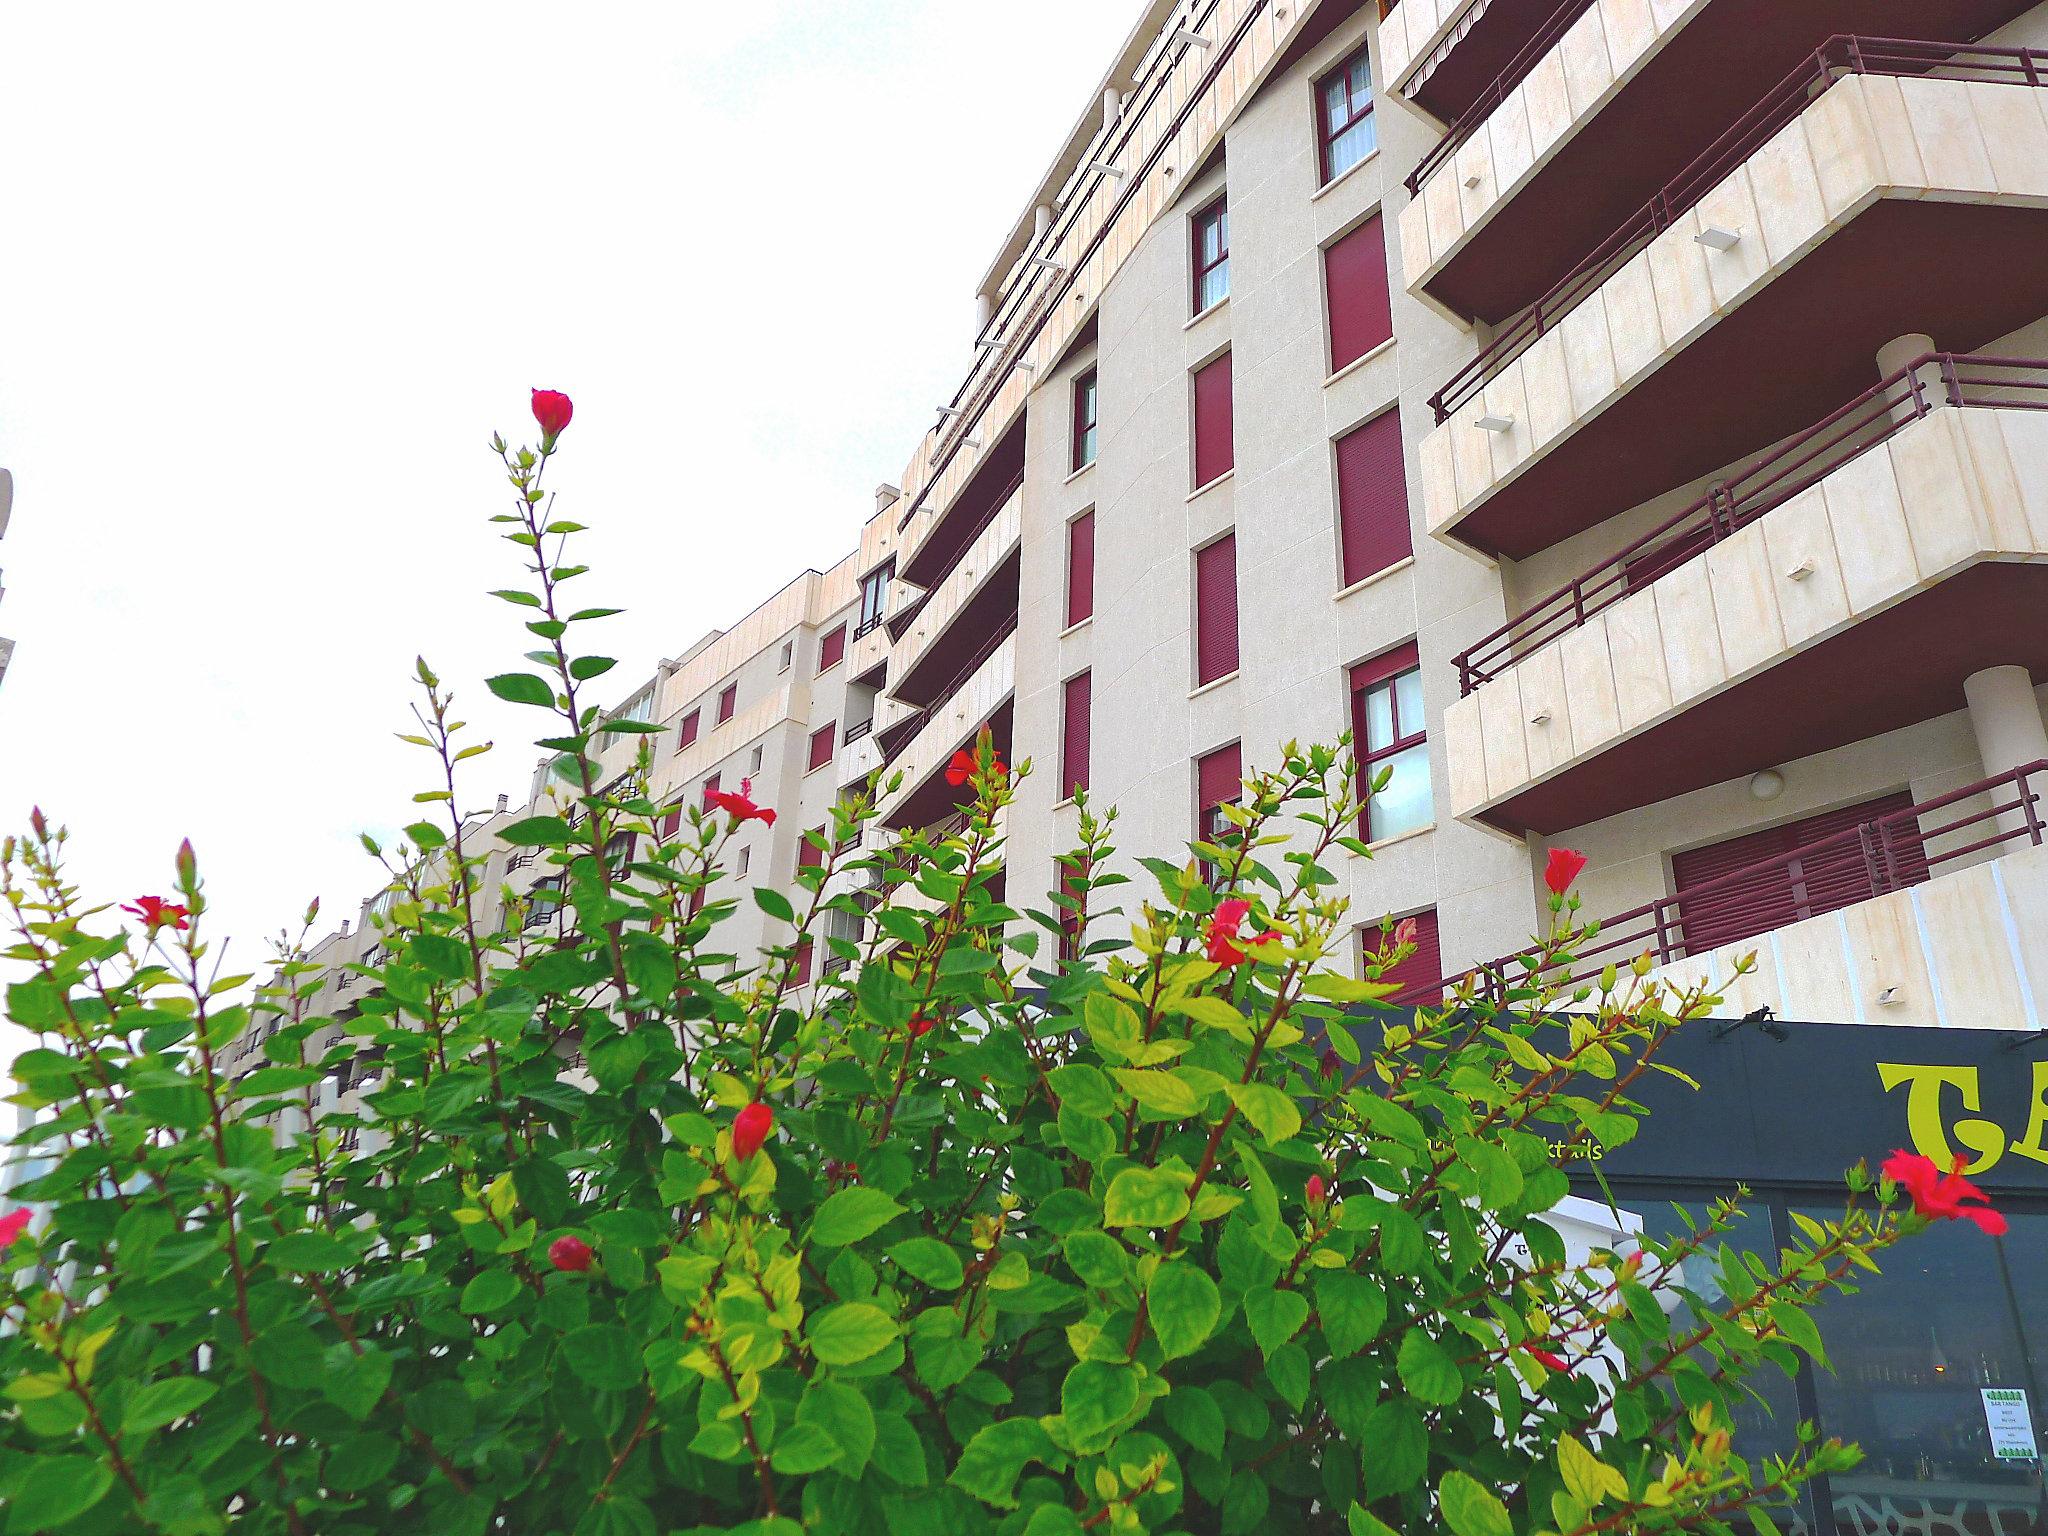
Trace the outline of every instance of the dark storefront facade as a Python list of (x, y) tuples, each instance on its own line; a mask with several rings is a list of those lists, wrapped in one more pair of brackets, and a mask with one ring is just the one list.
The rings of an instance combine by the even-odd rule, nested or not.
[[(1652, 1111), (1635, 1142), (1600, 1161), (1600, 1173), (1619, 1204), (1659, 1237), (1684, 1230), (1674, 1205), (1700, 1210), (1741, 1183), (1753, 1192), (1736, 1246), (1771, 1255), (1789, 1239), (1793, 1214), (1840, 1215), (1844, 1170), (1864, 1158), (1874, 1167), (1894, 1146), (1917, 1150), (1947, 1167), (1957, 1153), (2012, 1226), (1997, 1240), (1965, 1222), (1946, 1223), (1891, 1252), (1857, 1295), (1832, 1297), (1815, 1313), (1834, 1370), (1804, 1369), (1794, 1382), (1776, 1376), (1756, 1383), (1769, 1404), (1749, 1415), (1740, 1440), (1747, 1454), (1790, 1450), (1799, 1419), (1864, 1447), (1864, 1465), (1815, 1487), (1804, 1509), (1778, 1518), (1782, 1529), (1821, 1536), (2048, 1536), (2048, 1499), (2042, 1481), (2043, 1384), (2048, 1382), (2048, 1038), (2004, 1031), (1776, 1023), (1690, 1026), (1661, 1055), (1700, 1081), (1700, 1093), (1666, 1078), (1640, 1095)], [(1686, 1282), (1709, 1299), (1716, 1294), (1715, 1265), (1702, 1257)], [(1604, 1200), (1597, 1179), (1579, 1178), (1580, 1193)]]

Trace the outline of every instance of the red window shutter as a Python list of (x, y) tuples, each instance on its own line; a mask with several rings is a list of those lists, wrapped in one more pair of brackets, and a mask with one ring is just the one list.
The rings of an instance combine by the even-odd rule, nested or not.
[(1064, 686), (1064, 727), (1062, 749), (1062, 799), (1071, 798), (1077, 789), (1087, 789), (1089, 782), (1092, 674), (1085, 671), (1067, 680)]
[(1698, 954), (1866, 900), (1884, 892), (1925, 882), (1930, 876), (1918, 821), (1907, 817), (1867, 836), (1844, 835), (1829, 847), (1815, 847), (1857, 827), (1912, 807), (1911, 793), (1901, 792), (1673, 856), (1673, 878), (1687, 953)]
[(1234, 467), (1234, 453), (1231, 354), (1226, 353), (1194, 373), (1195, 462), (1194, 479), (1196, 487), (1205, 486)]
[(815, 770), (828, 764), (833, 758), (836, 733), (836, 721), (828, 723), (814, 731), (809, 738), (808, 770)]
[(1094, 562), (1093, 511), (1082, 514), (1068, 524), (1068, 582), (1066, 624), (1070, 627), (1093, 615), (1093, 566)]
[[(1420, 664), (1418, 642), (1411, 641), (1354, 666), (1351, 670), (1351, 688), (1356, 692), (1384, 679), (1395, 676)], [(1357, 722), (1359, 730), (1363, 729), (1362, 722)]]
[(799, 869), (822, 866), (824, 860), (824, 842), (827, 836), (828, 828), (821, 826), (801, 839), (797, 863)]
[(1354, 430), (1335, 443), (1343, 584), (1348, 587), (1412, 554), (1412, 536), (1404, 464), (1400, 414), (1397, 406)]
[(1233, 743), (1197, 758), (1198, 811), (1204, 815), (1214, 806), (1236, 802), (1242, 794), (1242, 760), (1241, 743)]
[(674, 836), (679, 830), (683, 814), (683, 808), (679, 802), (664, 815), (660, 824), (661, 835), (665, 838)]
[(826, 634), (821, 641), (818, 671), (822, 673), (839, 664), (845, 653), (846, 629), (843, 623)]
[(733, 683), (727, 686), (721, 693), (718, 701), (716, 722), (721, 724), (731, 719), (734, 713), (736, 702), (737, 683)]
[(1234, 533), (1226, 535), (1196, 552), (1196, 607), (1197, 685), (1204, 685), (1236, 671), (1239, 665), (1237, 592)]
[[(1381, 981), (1399, 983), (1403, 989), (1390, 1000), (1409, 1006), (1441, 1002), (1444, 991), (1437, 911), (1433, 908), (1412, 914), (1416, 929), (1415, 952), (1382, 973)], [(1391, 943), (1391, 934), (1384, 938), (1377, 925), (1362, 929), (1363, 944), (1376, 951), (1385, 942)]]
[(678, 749), (686, 748), (693, 744), (698, 738), (700, 711), (693, 710), (681, 721)]
[(703, 794), (703, 800), (706, 805), (710, 805), (712, 796), (719, 792), (721, 781), (721, 775), (714, 772), (705, 782)]
[(807, 937), (796, 946), (793, 956), (794, 981), (796, 985), (804, 985), (809, 983), (812, 977), (813, 955), (813, 941)]
[(1381, 219), (1377, 215), (1326, 249), (1324, 259), (1330, 331), (1332, 373), (1338, 371), (1389, 339), (1393, 335), (1385, 234)]

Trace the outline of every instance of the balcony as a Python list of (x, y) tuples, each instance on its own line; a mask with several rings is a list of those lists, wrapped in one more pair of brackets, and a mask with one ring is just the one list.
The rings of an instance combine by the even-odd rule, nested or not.
[[(1956, 350), (1977, 349), (2048, 311), (2048, 120), (2042, 115), (2048, 53), (1841, 38), (1762, 100), (1732, 133), (1607, 239), (1547, 296), (1505, 328), (1431, 400), (1440, 423), (1420, 445), (1425, 513), (1433, 533), (1486, 554), (1520, 558), (1778, 439), (1862, 387), (1877, 351), (1906, 330), (1926, 331)], [(1997, 272), (1997, 282), (1959, 281), (1970, 272)]]
[[(1917, 378), (1893, 384), (1739, 479), (1733, 502), (1717, 489), (1647, 545), (1572, 583), (1526, 615), (1522, 634), (1492, 637), (1460, 660), (1470, 689), (1445, 714), (1454, 813), (1511, 833), (1559, 831), (1963, 708), (1963, 679), (1986, 667), (2013, 663), (2048, 670), (2048, 570), (2048, 403), (2039, 392), (2044, 364), (2013, 367), (1949, 360), (1938, 406)], [(1873, 409), (1894, 407), (1920, 410), (1899, 425), (1872, 421)]]
[[(1693, 0), (1556, 0), (1532, 34), (1504, 18), (1500, 28), (1527, 39), (1407, 179), (1414, 198), (1399, 219), (1408, 290), (1458, 318), (1498, 324), (1567, 274), (1584, 251), (1657, 193), (1668, 177), (1740, 124), (1759, 84), (1808, 68), (1833, 32), (1910, 37), (1943, 47), (1968, 42), (2028, 9), (2029, 0)], [(1481, 14), (1469, 43), (1487, 35)]]
[(919, 601), (892, 618), (890, 627), (898, 638), (891, 657), (891, 693), (903, 702), (922, 706), (955, 674), (971, 652), (1017, 613), (1022, 511), (1022, 490), (1012, 493), (997, 509), (941, 582)]
[[(1442, 122), (1457, 123), (1497, 89), (1503, 92), (1523, 76), (1512, 67), (1558, 12), (1558, 0), (1403, 0), (1383, 19), (1379, 35), (1382, 69), (1392, 88)], [(1571, 0), (1574, 14), (1586, 10), (1594, 0)]]
[[(2035, 1028), (2048, 1011), (2048, 763), (2041, 760), (1853, 826), (1687, 890), (1603, 920), (1569, 967), (1546, 979), (1564, 985), (1593, 981), (1608, 964), (1624, 970), (1644, 955), (1660, 967), (1651, 974), (1682, 988), (1707, 981), (1724, 999), (1713, 1015), (1739, 1018), (1766, 1004), (1786, 1018), (1919, 1025), (1967, 1022), (1984, 1027)], [(1495, 997), (1527, 974), (1520, 957), (1508, 957), (1442, 983), (1410, 989), (1417, 1001), (1464, 983)], [(1736, 963), (1754, 954), (1753, 973), (1737, 979)]]
[(884, 796), (880, 808), (883, 821), (890, 826), (927, 825), (949, 812), (959, 791), (945, 782), (943, 770), (956, 751), (971, 744), (982, 724), (990, 725), (998, 750), (1008, 752), (1010, 709), (1015, 683), (1015, 618), (990, 638), (927, 706), (878, 732), (888, 777), (900, 771), (904, 779), (896, 793)]

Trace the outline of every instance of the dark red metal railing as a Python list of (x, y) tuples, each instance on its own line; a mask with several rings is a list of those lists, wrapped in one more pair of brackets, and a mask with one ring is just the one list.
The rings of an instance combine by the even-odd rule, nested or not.
[(1596, 0), (1566, 0), (1510, 61), (1476, 101), (1455, 121), (1442, 141), (1426, 156), (1404, 182), (1411, 195), (1419, 195), (1422, 185), (1443, 166), (1483, 127), (1488, 117), (1558, 43), (1573, 24), (1594, 4)]
[(1441, 424), (1675, 221), (1689, 211), (1774, 134), (1805, 111), (1828, 85), (1848, 74), (1935, 75), (1945, 79), (2040, 86), (2048, 82), (2048, 52), (2026, 48), (1973, 46), (1841, 35), (1827, 41), (1545, 295), (1502, 327), (1491, 343), (1460, 370), (1428, 401)]
[(1013, 614), (1006, 619), (947, 681), (939, 687), (930, 703), (911, 715), (884, 727), (878, 737), (884, 766), (892, 764), (930, 721), (1016, 631), (1018, 618)]
[[(1624, 971), (1641, 955), (1660, 966), (1926, 881), (1947, 865), (2014, 842), (2041, 845), (2048, 830), (2048, 760), (2037, 760), (2009, 772), (1855, 825), (1801, 847), (1633, 909), (1595, 925), (1568, 963), (1542, 976), (1544, 984), (1565, 988), (1594, 979), (1610, 964)], [(1498, 1002), (1510, 989), (1532, 985), (1537, 954), (1525, 950), (1439, 982), (1418, 983), (1389, 1000), (1398, 1003), (1463, 992)], [(1727, 938), (1727, 916), (1732, 901), (1768, 914), (1747, 933)], [(1711, 913), (1717, 933), (1711, 941), (1688, 946), (1688, 919), (1698, 929)], [(1988, 797), (1989, 805), (1938, 818), (1977, 797)], [(1936, 851), (1928, 845), (1954, 836), (1958, 845)]]
[(2048, 409), (2048, 360), (2003, 358), (1970, 354), (1926, 354), (1726, 480), (1719, 481), (1673, 517), (1540, 600), (1455, 658), (1462, 694), (1469, 694), (1528, 656), (1584, 624), (1607, 607), (1661, 579), (1940, 406)]

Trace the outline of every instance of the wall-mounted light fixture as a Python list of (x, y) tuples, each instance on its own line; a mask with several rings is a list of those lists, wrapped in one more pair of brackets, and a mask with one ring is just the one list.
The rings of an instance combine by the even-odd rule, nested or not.
[(1515, 423), (1515, 418), (1511, 415), (1487, 412), (1476, 419), (1474, 424), (1482, 430), (1494, 433), (1505, 433), (1511, 430)]
[(1738, 230), (1731, 230), (1723, 226), (1707, 225), (1693, 237), (1696, 242), (1712, 250), (1724, 252), (1731, 249), (1741, 241), (1742, 233)]

